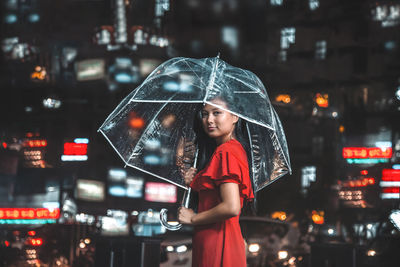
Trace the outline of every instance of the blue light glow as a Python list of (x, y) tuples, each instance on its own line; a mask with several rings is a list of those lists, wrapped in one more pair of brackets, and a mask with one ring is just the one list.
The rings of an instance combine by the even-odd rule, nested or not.
[(81, 143), (88, 144), (89, 143), (89, 139), (87, 138), (75, 138), (74, 141), (74, 143)]
[(113, 196), (116, 196), (121, 197), (126, 195), (126, 189), (124, 187), (120, 186), (111, 186), (109, 189), (109, 194)]
[(56, 223), (56, 220), (54, 219), (14, 219), (16, 220), (10, 219), (0, 219), (0, 225), (3, 224), (51, 224)]
[(395, 164), (392, 166), (392, 170), (393, 169), (399, 170), (400, 168), (400, 164)]
[(372, 164), (385, 163), (389, 162), (389, 159), (373, 159), (367, 158), (365, 159), (346, 159), (347, 163), (352, 164)]
[(163, 85), (164, 90), (171, 92), (176, 92), (178, 91), (180, 87), (178, 83), (174, 81), (167, 81), (169, 82), (165, 82)]
[(159, 156), (155, 155), (148, 155), (144, 157), (144, 163), (148, 165), (159, 165), (161, 162), (161, 160)]
[(4, 19), (5, 23), (10, 24), (16, 23), (17, 21), (18, 20), (16, 15), (14, 14), (9, 14), (5, 16)]
[(35, 14), (30, 14), (28, 17), (28, 21), (32, 23), (35, 23), (39, 21), (40, 20), (40, 16), (38, 14), (34, 13)]
[(132, 75), (131, 75), (127, 73), (120, 72), (115, 75), (115, 80), (120, 83), (131, 83), (133, 80)]

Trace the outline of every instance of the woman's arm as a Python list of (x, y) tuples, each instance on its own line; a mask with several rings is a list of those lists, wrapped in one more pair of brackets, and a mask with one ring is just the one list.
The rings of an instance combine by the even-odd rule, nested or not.
[(197, 214), (193, 212), (193, 210), (182, 207), (179, 209), (178, 218), (181, 223), (186, 224), (195, 225), (199, 225), (213, 223), (231, 218), (236, 216), (240, 214), (241, 207), (240, 202), (239, 185), (235, 183), (223, 183), (219, 186), (221, 201), (218, 205), (211, 209)]

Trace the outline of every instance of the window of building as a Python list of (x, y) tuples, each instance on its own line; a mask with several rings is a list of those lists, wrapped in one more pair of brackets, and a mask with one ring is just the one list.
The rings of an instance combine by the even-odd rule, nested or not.
[(325, 40), (321, 40), (316, 42), (315, 57), (318, 60), (322, 60), (326, 58), (327, 46), (327, 42)]
[(160, 17), (163, 16), (166, 11), (169, 11), (170, 7), (170, 1), (168, 0), (156, 0), (155, 7), (155, 15), (156, 17)]
[(373, 10), (372, 8), (372, 14), (373, 20), (381, 22), (381, 26), (384, 27), (388, 27), (398, 25), (400, 22), (400, 4), (379, 4), (381, 5), (377, 5)]
[(287, 61), (287, 52), (286, 50), (282, 50), (280, 51), (279, 52), (279, 58), (278, 58), (280, 62), (284, 62)]
[(319, 0), (309, 0), (309, 6), (310, 10), (316, 10), (319, 6)]
[(295, 43), (295, 33), (296, 29), (293, 27), (290, 27), (286, 28), (282, 28), (281, 33), (281, 49), (288, 49), (290, 45)]
[(270, 0), (270, 4), (273, 6), (279, 6), (283, 4), (283, 0)]

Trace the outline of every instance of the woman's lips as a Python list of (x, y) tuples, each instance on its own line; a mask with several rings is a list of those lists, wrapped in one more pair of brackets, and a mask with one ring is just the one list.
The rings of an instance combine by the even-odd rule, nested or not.
[(216, 129), (216, 127), (207, 127), (208, 132), (209, 131), (212, 131)]

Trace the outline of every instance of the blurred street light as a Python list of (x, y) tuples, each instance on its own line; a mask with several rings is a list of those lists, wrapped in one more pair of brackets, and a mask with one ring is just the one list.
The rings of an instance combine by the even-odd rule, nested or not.
[(396, 98), (399, 100), (400, 100), (400, 86), (398, 87), (397, 88), (397, 89), (395, 93)]

